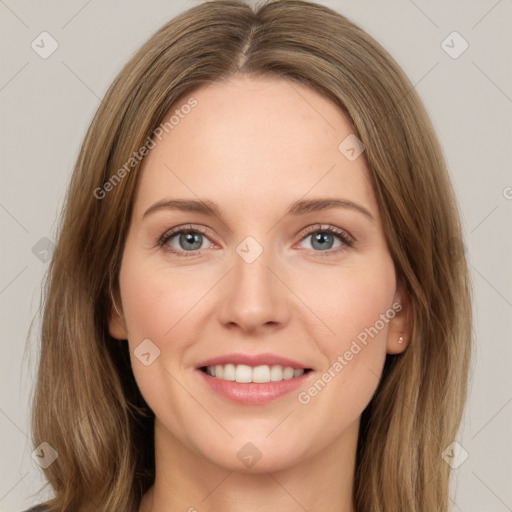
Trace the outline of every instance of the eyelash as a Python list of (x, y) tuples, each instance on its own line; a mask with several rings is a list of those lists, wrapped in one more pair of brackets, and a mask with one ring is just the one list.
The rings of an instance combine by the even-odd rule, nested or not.
[[(328, 257), (354, 246), (355, 240), (346, 231), (331, 225), (322, 225), (318, 224), (304, 229), (300, 234), (301, 237), (300, 242), (309, 236), (315, 233), (326, 233), (337, 236), (343, 245), (334, 249), (329, 249), (321, 251), (311, 250), (317, 255), (321, 257)], [(186, 226), (179, 226), (164, 233), (157, 241), (157, 245), (162, 248), (167, 252), (179, 256), (190, 257), (199, 255), (201, 251), (183, 251), (172, 248), (167, 243), (179, 234), (186, 233), (197, 233), (201, 234), (207, 238), (206, 230), (198, 226), (188, 225)]]

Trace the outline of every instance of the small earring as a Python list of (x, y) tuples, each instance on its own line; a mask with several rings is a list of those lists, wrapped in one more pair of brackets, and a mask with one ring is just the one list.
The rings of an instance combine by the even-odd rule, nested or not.
[(398, 341), (399, 344), (402, 344), (403, 342), (403, 337), (401, 336)]

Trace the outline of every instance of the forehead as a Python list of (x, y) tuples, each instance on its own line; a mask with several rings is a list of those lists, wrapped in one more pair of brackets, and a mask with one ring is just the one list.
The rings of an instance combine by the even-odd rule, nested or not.
[(340, 142), (355, 132), (350, 119), (327, 98), (303, 85), (277, 78), (237, 76), (226, 82), (214, 83), (181, 97), (163, 119), (172, 121), (143, 161), (135, 208), (139, 210), (164, 197), (209, 198), (225, 205), (253, 207), (271, 206), (278, 202), (285, 206), (304, 196), (342, 197), (365, 202), (369, 209), (376, 211), (364, 156), (351, 161), (339, 149)]

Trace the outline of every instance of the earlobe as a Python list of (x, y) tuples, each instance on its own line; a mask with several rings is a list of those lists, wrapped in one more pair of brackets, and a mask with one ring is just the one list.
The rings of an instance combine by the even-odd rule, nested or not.
[(403, 336), (401, 336), (397, 339), (395, 338), (394, 340), (388, 338), (387, 347), (387, 353), (390, 354), (398, 354), (403, 352), (407, 346), (408, 344), (408, 340), (405, 340)]
[(388, 328), (386, 351), (389, 354), (398, 354), (403, 352), (409, 344), (412, 330), (412, 315), (410, 298), (403, 284), (398, 284), (395, 300), (393, 304), (393, 308), (396, 312), (394, 317), (390, 320)]
[(124, 340), (128, 339), (128, 334), (126, 324), (122, 310), (120, 312), (116, 304), (116, 301), (111, 293), (112, 304), (111, 309), (109, 316), (108, 322), (109, 328), (109, 334), (114, 338), (120, 340)]

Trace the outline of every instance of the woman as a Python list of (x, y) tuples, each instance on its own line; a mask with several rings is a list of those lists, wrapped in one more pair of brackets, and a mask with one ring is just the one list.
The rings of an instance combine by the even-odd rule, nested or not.
[(134, 55), (112, 84), (87, 133), (74, 172), (47, 283), (40, 362), (33, 416), (34, 447), (46, 442), (57, 456), (44, 470), (56, 497), (43, 505), (47, 511), (233, 510), (448, 511), (449, 467), (440, 456), (456, 436), (465, 399), (470, 349), (471, 309), (459, 219), (446, 167), (429, 119), (411, 84), (386, 51), (360, 28), (325, 6), (293, 0), (276, 0), (254, 9), (238, 1), (213, 1), (193, 7), (164, 26)]

